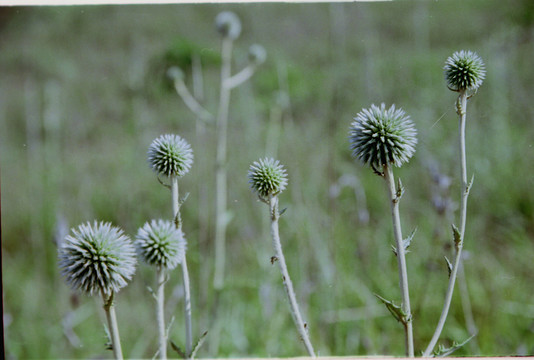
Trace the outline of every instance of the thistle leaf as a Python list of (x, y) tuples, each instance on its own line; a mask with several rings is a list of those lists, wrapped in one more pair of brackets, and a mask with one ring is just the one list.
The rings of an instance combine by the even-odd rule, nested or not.
[(385, 299), (377, 294), (374, 294), (378, 299), (384, 303), (386, 307), (390, 312), (396, 320), (404, 324), (406, 324), (407, 320), (406, 318), (406, 314), (401, 308), (401, 307), (395, 304), (391, 301)]
[(452, 228), (453, 232), (454, 242), (457, 250), (460, 244), (462, 239), (461, 240), (461, 235), (459, 229), (453, 224), (452, 223)]
[(405, 251), (407, 251), (415, 234), (417, 230), (417, 228), (415, 228), (407, 238), (403, 240), (403, 243)]
[(452, 265), (448, 258), (445, 255), (444, 258), (447, 264), (448, 272), (448, 277), (450, 278), (452, 271)]
[(471, 179), (465, 190), (466, 195), (468, 195), (472, 186), (474, 179), (474, 174), (473, 174)]
[(447, 348), (446, 349), (443, 345), (439, 345), (437, 350), (436, 351), (435, 350), (433, 355), (436, 357), (446, 357), (462, 347), (466, 344), (477, 335), (475, 333), (463, 342), (461, 343), (454, 341), (451, 347)]
[(195, 357), (197, 352), (201, 346), (202, 346), (206, 339), (208, 332), (209, 331), (205, 331), (200, 337), (194, 346), (191, 355), (191, 359), (193, 360)]
[(173, 350), (178, 353), (181, 358), (186, 359), (187, 357), (185, 353), (184, 353), (180, 347), (171, 340), (170, 339), (170, 343)]

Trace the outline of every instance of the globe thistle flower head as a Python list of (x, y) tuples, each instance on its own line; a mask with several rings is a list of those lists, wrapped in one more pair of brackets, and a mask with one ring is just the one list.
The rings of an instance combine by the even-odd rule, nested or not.
[(266, 51), (264, 47), (258, 44), (254, 44), (249, 47), (248, 53), (248, 57), (250, 62), (256, 65), (259, 65), (265, 62), (267, 55)]
[(153, 170), (160, 174), (168, 176), (175, 176), (180, 177), (189, 172), (193, 162), (193, 153), (190, 145), (186, 140), (177, 135), (169, 134), (165, 134), (155, 139), (148, 148), (148, 160), (150, 165)]
[(450, 57), (446, 61), (444, 68), (444, 73), (448, 88), (454, 91), (463, 91), (467, 90), (471, 91), (475, 91), (479, 88), (483, 81), (486, 73), (484, 64), (482, 60), (475, 52), (462, 50), (463, 51), (456, 52)]
[(136, 261), (135, 249), (129, 238), (123, 232), (119, 227), (113, 227), (110, 223), (96, 222), (92, 224), (88, 223), (80, 225), (77, 229), (72, 229), (72, 235), (67, 235), (62, 245), (58, 250), (59, 266), (66, 281), (74, 290), (80, 290), (91, 295), (97, 293), (102, 292), (108, 296), (119, 291), (121, 288), (125, 287), (135, 272)]
[(157, 220), (153, 220), (149, 223), (145, 223), (143, 227), (139, 228), (134, 245), (138, 255), (147, 264), (171, 270), (180, 264), (185, 255), (186, 247), (186, 241), (183, 232), (175, 227), (173, 223), (169, 221)]
[(238, 17), (235, 13), (229, 11), (225, 11), (220, 13), (216, 16), (215, 23), (217, 31), (224, 37), (229, 37), (232, 41), (238, 38), (241, 32), (241, 23)]
[(394, 104), (387, 110), (384, 103), (379, 107), (373, 104), (370, 108), (364, 109), (356, 116), (351, 124), (349, 137), (353, 156), (358, 158), (362, 163), (367, 164), (376, 169), (385, 165), (392, 164), (399, 167), (404, 163), (408, 162), (415, 152), (415, 147), (417, 143), (416, 130), (413, 123), (408, 115), (401, 109), (396, 109)]
[(286, 171), (280, 163), (279, 161), (272, 158), (265, 158), (256, 161), (250, 166), (248, 176), (251, 189), (261, 197), (266, 198), (270, 195), (277, 195), (285, 189), (288, 183), (287, 175)]

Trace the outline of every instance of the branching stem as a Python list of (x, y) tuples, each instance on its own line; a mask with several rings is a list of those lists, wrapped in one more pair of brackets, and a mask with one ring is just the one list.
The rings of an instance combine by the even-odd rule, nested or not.
[(278, 262), (286, 292), (289, 300), (291, 313), (300, 337), (303, 342), (310, 357), (314, 357), (316, 356), (308, 334), (307, 327), (304, 322), (300, 313), (298, 305), (293, 287), (282, 250), (279, 234), (278, 222), (279, 218), (278, 204), (278, 200), (277, 196), (269, 195), (269, 206), (271, 221), (271, 233), (273, 246), (275, 251), (276, 261)]
[(222, 289), (224, 281), (225, 257), (225, 244), (226, 228), (228, 220), (226, 205), (227, 199), (227, 181), (226, 164), (227, 142), (227, 127), (230, 96), (230, 89), (226, 85), (227, 80), (231, 75), (231, 58), (233, 42), (229, 37), (224, 37), (222, 45), (221, 83), (219, 105), (216, 124), (217, 132), (216, 176), (216, 214), (215, 245), (215, 263), (214, 286), (216, 290)]
[(383, 170), (389, 193), (393, 223), (394, 237), (395, 237), (397, 254), (399, 277), (399, 282), (402, 299), (401, 309), (404, 314), (403, 324), (405, 329), (405, 343), (406, 355), (410, 357), (414, 357), (413, 329), (409, 293), (408, 278), (405, 254), (405, 250), (402, 235), (399, 211), (399, 199), (398, 192), (395, 186), (395, 182), (393, 172), (391, 166), (383, 166)]
[[(190, 358), (192, 351), (192, 325), (190, 283), (186, 259), (185, 253), (181, 263), (183, 279), (184, 301), (185, 330), (186, 336), (186, 358)], [(174, 175), (171, 180), (172, 202), (173, 216), (175, 220), (176, 227), (181, 231), (181, 221), (180, 208), (179, 195), (178, 178)]]
[(460, 158), (461, 168), (461, 183), (462, 181), (461, 194), (460, 225), (459, 234), (460, 232), (460, 241), (455, 244), (456, 254), (452, 271), (449, 278), (449, 282), (441, 315), (432, 338), (423, 355), (425, 357), (430, 356), (442, 332), (451, 304), (456, 279), (461, 260), (461, 256), (466, 225), (467, 203), (469, 192), (469, 186), (467, 182), (466, 152), (465, 143), (465, 130), (466, 116), (467, 94), (465, 91), (461, 91), (458, 99), (457, 106), (459, 117)]

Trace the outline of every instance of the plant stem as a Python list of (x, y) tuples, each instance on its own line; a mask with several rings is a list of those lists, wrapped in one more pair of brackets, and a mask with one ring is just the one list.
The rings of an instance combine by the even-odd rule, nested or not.
[(216, 218), (215, 241), (215, 263), (214, 286), (216, 290), (222, 289), (224, 281), (225, 257), (225, 240), (226, 228), (228, 220), (226, 207), (227, 197), (226, 157), (227, 143), (227, 128), (230, 94), (230, 90), (226, 85), (227, 80), (231, 75), (231, 58), (233, 42), (230, 38), (224, 37), (222, 44), (222, 54), (221, 81), (219, 105), (216, 124), (217, 130), (216, 178)]
[[(190, 285), (190, 283), (185, 253), (181, 263), (183, 279), (184, 301), (185, 330), (186, 336), (186, 358), (189, 359), (192, 352), (192, 325)], [(171, 180), (172, 200), (174, 219), (177, 229), (181, 230), (182, 224), (180, 210), (179, 195), (178, 178), (174, 175)]]
[(269, 195), (269, 204), (271, 220), (271, 233), (273, 246), (275, 251), (276, 261), (278, 262), (282, 276), (283, 281), (289, 301), (291, 313), (301, 339), (303, 342), (310, 357), (314, 357), (316, 356), (312, 345), (304, 322), (300, 313), (293, 286), (288, 272), (280, 241), (278, 223), (279, 217), (278, 204), (278, 200), (277, 196)]
[(442, 312), (433, 336), (423, 355), (425, 357), (430, 356), (442, 332), (448, 314), (454, 290), (455, 282), (460, 264), (466, 223), (467, 205), (467, 201), (469, 193), (469, 188), (467, 182), (466, 157), (465, 140), (466, 107), (467, 103), (467, 95), (465, 91), (461, 91), (459, 96), (457, 105), (460, 118), (459, 123), (460, 152), (461, 174), (461, 183), (462, 181), (461, 194), (460, 225), (460, 241), (455, 244), (456, 252), (453, 268), (451, 272)]
[(157, 325), (158, 329), (159, 359), (167, 359), (167, 337), (165, 325), (164, 314), (164, 299), (165, 277), (165, 271), (163, 267), (158, 267), (156, 273), (157, 288), (156, 303)]
[(394, 235), (396, 243), (399, 277), (399, 282), (402, 298), (402, 303), (401, 308), (404, 314), (403, 324), (405, 329), (405, 343), (406, 355), (410, 357), (414, 357), (413, 331), (412, 326), (412, 319), (409, 294), (408, 277), (406, 264), (404, 244), (403, 241), (401, 227), (399, 212), (399, 202), (400, 198), (396, 190), (393, 172), (391, 167), (384, 165), (384, 174), (388, 187), (390, 198)]
[(111, 339), (113, 351), (116, 360), (122, 360), (123, 358), (121, 346), (120, 339), (119, 331), (117, 323), (116, 315), (113, 303), (113, 293), (107, 298), (103, 291), (102, 296), (104, 304), (104, 308), (105, 312)]

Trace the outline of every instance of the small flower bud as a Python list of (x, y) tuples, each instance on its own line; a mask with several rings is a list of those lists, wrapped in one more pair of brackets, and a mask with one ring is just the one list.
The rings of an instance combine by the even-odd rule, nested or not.
[(217, 31), (224, 37), (227, 37), (233, 40), (237, 39), (239, 37), (241, 30), (241, 23), (238, 17), (235, 13), (229, 11), (225, 11), (220, 13), (216, 16), (215, 22)]
[(185, 76), (183, 71), (178, 67), (176, 66), (171, 66), (167, 71), (167, 76), (172, 80), (182, 79), (183, 80)]
[(384, 165), (393, 164), (399, 167), (413, 156), (417, 142), (416, 136), (417, 132), (411, 119), (405, 113), (402, 109), (395, 109), (395, 104), (386, 110), (385, 104), (381, 104), (380, 108), (373, 104), (369, 109), (364, 109), (355, 117), (350, 129), (350, 142), (353, 156), (361, 160), (363, 164), (368, 164), (374, 167), (380, 167)]
[(286, 170), (282, 166), (279, 161), (272, 158), (265, 158), (255, 162), (250, 166), (248, 176), (251, 189), (260, 196), (265, 198), (271, 195), (277, 195), (285, 189), (288, 183)]
[(107, 295), (118, 292), (121, 288), (125, 287), (134, 274), (137, 261), (135, 255), (135, 249), (129, 238), (117, 227), (113, 227), (110, 223), (96, 222), (92, 225), (88, 223), (80, 225), (77, 229), (71, 229), (73, 234), (67, 236), (58, 251), (59, 265), (62, 274), (66, 279), (67, 283), (75, 290), (81, 290), (89, 294), (93, 294), (102, 292)]
[(254, 64), (259, 65), (265, 62), (267, 56), (266, 51), (264, 47), (258, 44), (254, 44), (249, 47), (248, 56), (250, 62)]
[(483, 81), (486, 73), (483, 61), (475, 52), (462, 50), (463, 51), (456, 52), (450, 57), (446, 61), (444, 68), (444, 73), (449, 89), (455, 91), (463, 91), (467, 90), (471, 91), (475, 91), (479, 88)]
[(180, 263), (184, 257), (186, 248), (186, 241), (183, 232), (175, 227), (170, 221), (157, 220), (153, 220), (149, 223), (145, 223), (143, 227), (139, 228), (134, 245), (138, 255), (142, 260), (148, 264), (172, 270)]
[(193, 161), (193, 153), (190, 144), (178, 135), (166, 134), (167, 135), (162, 135), (154, 140), (149, 147), (148, 152), (148, 160), (152, 169), (160, 174), (168, 176), (175, 176), (180, 177), (186, 174), (191, 168)]

